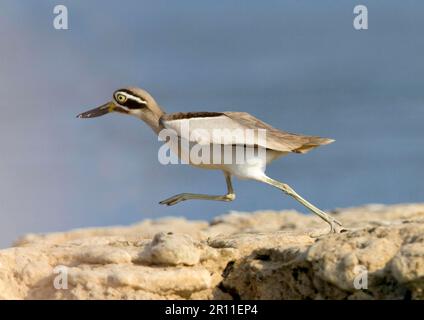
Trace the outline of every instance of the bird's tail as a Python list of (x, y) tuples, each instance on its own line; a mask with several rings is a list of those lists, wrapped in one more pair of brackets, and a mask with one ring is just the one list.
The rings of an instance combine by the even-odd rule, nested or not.
[(322, 145), (326, 145), (331, 143), (335, 141), (336, 140), (326, 138), (316, 137), (310, 137), (307, 142), (300, 147), (292, 151), (294, 152), (303, 154), (308, 152), (313, 149)]

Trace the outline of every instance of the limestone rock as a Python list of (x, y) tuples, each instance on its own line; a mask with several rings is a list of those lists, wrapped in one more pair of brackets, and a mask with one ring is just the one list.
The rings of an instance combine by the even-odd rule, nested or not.
[(173, 265), (196, 265), (200, 259), (201, 251), (189, 235), (176, 235), (172, 233), (164, 233), (162, 232), (155, 235), (152, 241), (146, 246), (144, 251), (140, 255), (141, 261), (150, 262), (154, 264)]
[(317, 237), (312, 236), (325, 230), (326, 226), (316, 217), (291, 211), (232, 212), (215, 218), (210, 222), (171, 218), (143, 221), (132, 226), (82, 229), (67, 232), (25, 236), (18, 240), (12, 248), (0, 250), (0, 299), (371, 299), (424, 299), (424, 204), (386, 206), (376, 205), (333, 210), (333, 214), (349, 228), (348, 232)]

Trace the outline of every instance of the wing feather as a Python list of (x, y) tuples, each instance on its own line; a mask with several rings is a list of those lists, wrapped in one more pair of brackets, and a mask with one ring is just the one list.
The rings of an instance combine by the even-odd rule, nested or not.
[[(305, 153), (314, 148), (333, 142), (335, 140), (313, 136), (309, 136), (287, 132), (277, 129), (247, 113), (243, 112), (191, 112), (187, 113), (182, 113), (166, 114), (159, 120), (164, 127), (175, 131), (179, 137), (186, 139), (191, 142), (202, 144), (246, 144), (243, 133), (247, 129), (254, 129), (257, 133), (257, 129), (262, 129), (266, 130), (266, 140), (260, 139), (257, 134), (254, 135), (253, 144), (257, 146), (282, 152), (286, 152)], [(217, 129), (221, 132), (225, 134), (224, 140), (221, 136), (215, 134)], [(242, 134), (233, 134), (238, 132)]]

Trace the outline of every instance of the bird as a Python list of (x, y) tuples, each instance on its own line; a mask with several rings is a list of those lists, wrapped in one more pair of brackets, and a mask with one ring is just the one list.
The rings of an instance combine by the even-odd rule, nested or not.
[[(187, 143), (189, 149), (199, 142), (203, 146), (224, 148), (232, 154), (237, 150), (252, 151), (259, 153), (259, 151), (265, 152), (265, 156), (257, 157), (252, 161), (218, 161), (206, 163), (195, 163), (188, 158), (188, 163), (197, 168), (221, 170), (225, 177), (227, 192), (223, 195), (214, 195), (190, 193), (181, 193), (159, 202), (163, 205), (171, 206), (183, 201), (195, 199), (232, 202), (236, 197), (232, 183), (232, 177), (254, 180), (273, 186), (297, 201), (328, 224), (330, 228), (327, 233), (338, 233), (346, 231), (341, 222), (312, 204), (301, 196), (289, 185), (274, 179), (266, 175), (265, 171), (268, 164), (277, 159), (291, 153), (304, 154), (315, 148), (332, 143), (335, 140), (321, 137), (291, 133), (277, 129), (246, 112), (189, 112), (167, 113), (146, 90), (136, 87), (127, 87), (114, 91), (110, 101), (94, 109), (78, 114), (76, 118), (94, 118), (115, 112), (133, 116), (143, 121), (159, 136), (165, 131), (173, 132), (179, 145), (170, 147), (171, 151), (176, 154), (178, 158), (187, 157), (188, 149), (183, 150), (182, 146), (183, 142)], [(239, 144), (235, 139), (215, 141), (212, 132), (217, 129), (226, 130), (261, 130), (266, 134), (264, 139), (255, 138), (249, 144), (241, 139)], [(200, 139), (190, 134), (196, 130), (200, 131)], [(184, 124), (188, 126), (189, 134), (182, 134)], [(171, 137), (165, 139), (165, 145), (170, 143)]]

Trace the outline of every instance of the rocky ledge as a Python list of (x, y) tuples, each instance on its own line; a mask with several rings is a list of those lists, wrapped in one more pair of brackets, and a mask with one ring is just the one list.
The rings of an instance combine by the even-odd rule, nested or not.
[(386, 206), (376, 205), (335, 210), (331, 212), (351, 230), (345, 233), (320, 236), (326, 226), (315, 217), (291, 211), (230, 212), (211, 221), (190, 221), (183, 218), (169, 218), (143, 221), (132, 226), (82, 229), (67, 232), (25, 236), (17, 241), (14, 247), (0, 251), (0, 298), (5, 299), (424, 299), (424, 204)]

